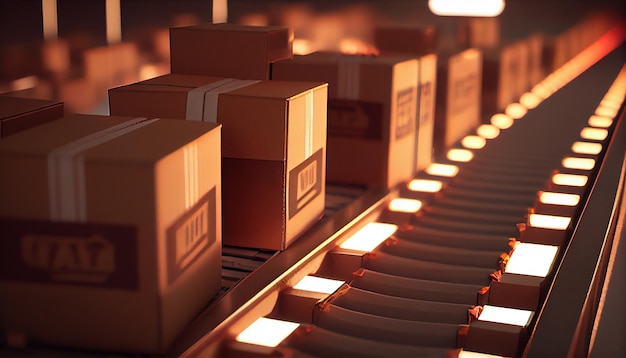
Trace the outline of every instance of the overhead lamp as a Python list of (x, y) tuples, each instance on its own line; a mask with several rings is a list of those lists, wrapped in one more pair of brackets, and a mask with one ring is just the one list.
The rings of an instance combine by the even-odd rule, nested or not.
[(452, 16), (475, 17), (494, 17), (501, 14), (505, 7), (505, 0), (429, 0), (428, 6), (432, 13), (439, 16)]

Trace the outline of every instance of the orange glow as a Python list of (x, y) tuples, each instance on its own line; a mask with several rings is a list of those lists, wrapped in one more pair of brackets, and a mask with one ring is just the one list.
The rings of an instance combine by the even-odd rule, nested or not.
[(565, 157), (562, 161), (563, 167), (570, 169), (586, 170), (590, 170), (594, 168), (595, 164), (595, 160), (590, 158), (569, 157)]
[(585, 127), (587, 128), (583, 128), (580, 134), (581, 138), (591, 140), (602, 141), (606, 139), (608, 135), (608, 130), (600, 128), (595, 128)]
[(517, 103), (511, 103), (506, 107), (505, 112), (507, 115), (514, 119), (519, 119), (526, 115), (527, 113), (527, 108), (522, 105), (523, 104)]
[(599, 128), (607, 128), (611, 126), (613, 122), (614, 121), (610, 118), (594, 115), (593, 115), (589, 118), (588, 122), (589, 126)]
[(498, 113), (493, 115), (490, 119), (490, 123), (494, 126), (500, 129), (507, 129), (511, 127), (514, 123), (514, 119), (506, 114), (502, 113)]
[(506, 265), (505, 271), (506, 273), (517, 274), (541, 277), (546, 277), (548, 274), (556, 256), (558, 250), (558, 246), (518, 242), (515, 247)]
[(212, 0), (212, 23), (223, 23), (227, 22), (228, 15), (228, 11), (227, 0)]
[(558, 205), (567, 206), (577, 206), (580, 200), (580, 195), (574, 194), (570, 194), (551, 192), (540, 192), (539, 201), (544, 204)]
[(237, 336), (235, 341), (269, 347), (276, 347), (296, 329), (300, 326), (298, 323), (260, 317)]
[(517, 309), (485, 305), (482, 310), (478, 319), (479, 320), (512, 325), (524, 327), (528, 324), (532, 315), (532, 311)]
[(35, 87), (38, 83), (38, 78), (34, 75), (30, 75), (32, 76), (23, 77), (12, 81), (10, 85), (11, 90), (14, 91), (18, 91), (27, 89)]
[(122, 35), (121, 32), (121, 17), (120, 0), (106, 0), (106, 32), (107, 42), (109, 45), (114, 44), (121, 42)]
[(432, 13), (439, 16), (460, 16), (483, 17), (494, 17), (500, 15), (504, 9), (505, 5), (504, 0), (429, 0), (428, 5)]
[(494, 139), (498, 137), (500, 133), (500, 129), (498, 127), (488, 124), (481, 124), (477, 129), (477, 134), (487, 139)]
[(486, 144), (486, 142), (485, 138), (478, 136), (473, 135), (469, 135), (469, 136), (464, 137), (461, 142), (461, 143), (465, 148), (472, 149), (479, 149), (483, 148)]
[(611, 118), (615, 118), (616, 117), (618, 112), (618, 108), (613, 108), (605, 106), (600, 106), (596, 108), (595, 113), (597, 115), (603, 116)]
[(375, 46), (359, 39), (353, 38), (346, 38), (339, 41), (339, 51), (344, 54), (357, 55), (377, 55), (380, 53)]
[(333, 293), (340, 287), (344, 284), (344, 281), (337, 280), (307, 275), (302, 279), (295, 285), (292, 287), (295, 289), (312, 292), (322, 293), (329, 294), (329, 295)]
[(315, 50), (311, 41), (304, 39), (295, 39), (293, 43), (293, 47), (292, 50), (294, 55), (304, 55), (309, 54), (315, 51)]
[(533, 109), (537, 107), (541, 102), (541, 98), (537, 95), (536, 94), (531, 92), (528, 92), (523, 94), (520, 98), (520, 103), (524, 106), (529, 109)]
[(467, 351), (462, 349), (461, 350), (458, 354), (457, 358), (503, 358), (502, 356), (476, 352), (471, 351)]
[(57, 4), (56, 0), (42, 0), (42, 9), (43, 31), (44, 39), (47, 41), (53, 41), (58, 39), (58, 33), (57, 10)]
[(544, 84), (540, 83), (531, 88), (533, 89), (530, 91), (539, 97), (544, 99), (549, 97), (552, 93)]
[(572, 146), (572, 150), (574, 153), (583, 154), (587, 154), (594, 155), (599, 154), (602, 150), (602, 146), (600, 143), (582, 142), (576, 141)]
[(409, 182), (407, 186), (409, 190), (416, 192), (427, 192), (432, 193), (439, 192), (443, 186), (442, 182), (434, 180), (420, 179), (414, 179)]
[(569, 226), (571, 219), (570, 217), (556, 216), (551, 215), (535, 214), (530, 214), (529, 218), (529, 222), (531, 226), (538, 228), (552, 229), (559, 230), (565, 230)]
[(454, 149), (450, 149), (447, 153), (447, 159), (451, 161), (458, 162), (468, 162), (472, 160), (473, 158), (473, 153), (470, 151), (466, 149), (460, 149), (452, 148)]
[(364, 252), (369, 252), (373, 250), (389, 237), (397, 231), (397, 225), (384, 223), (372, 222), (367, 224), (345, 241), (339, 245), (340, 248), (354, 250)]
[(436, 176), (449, 177), (453, 177), (457, 175), (458, 171), (458, 167), (454, 165), (434, 163), (432, 163), (425, 169), (425, 173)]
[(552, 178), (552, 182), (557, 185), (570, 186), (578, 187), (582, 187), (586, 185), (588, 180), (588, 177), (584, 175), (566, 174), (555, 174)]
[(415, 213), (419, 211), (422, 206), (422, 202), (418, 200), (402, 198), (396, 198), (391, 200), (388, 206), (388, 210), (395, 212), (411, 213)]

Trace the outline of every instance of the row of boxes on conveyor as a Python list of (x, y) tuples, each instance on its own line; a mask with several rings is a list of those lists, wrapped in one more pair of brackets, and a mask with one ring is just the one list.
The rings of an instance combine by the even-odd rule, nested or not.
[[(593, 184), (623, 108), (626, 89), (626, 68), (622, 68), (601, 100), (591, 104), (591, 116), (576, 113), (552, 128), (545, 128), (545, 118), (539, 115), (524, 117), (507, 135), (507, 141), (495, 140), (473, 147), (474, 159), (466, 163), (455, 163), (456, 175), (420, 176), (399, 189), (399, 194), (384, 201), (379, 212), (349, 228), (323, 256), (300, 270), (293, 270), (285, 285), (276, 287), (275, 298), (264, 296), (256, 307), (238, 315), (227, 328), (188, 351), (191, 355), (217, 350), (219, 356), (374, 356), (517, 357), (522, 355), (540, 310)], [(617, 31), (610, 31), (596, 43), (538, 84), (543, 90), (536, 92), (540, 103), (574, 80), (622, 42), (626, 33), (623, 26)], [(525, 222), (515, 230), (517, 208), (528, 211)], [(561, 140), (534, 142), (542, 129), (550, 139), (558, 132)], [(511, 251), (498, 256), (498, 245), (508, 240)], [(597, 80), (598, 72), (586, 73), (584, 86)], [(499, 259), (500, 270), (493, 272), (489, 267)], [(511, 228), (517, 232), (515, 238), (507, 239)], [(439, 219), (447, 216), (457, 216), (457, 221)], [(469, 210), (458, 210), (462, 201)], [(566, 157), (561, 158), (561, 143)]]
[(62, 104), (0, 96), (2, 107), (12, 114), (1, 121), (0, 164), (3, 174), (0, 184), (1, 249), (0, 273), (2, 329), (7, 345), (36, 344), (88, 349), (136, 352), (162, 352), (220, 289), (221, 244), (283, 251), (324, 213), (325, 182), (391, 188), (406, 182), (431, 162), (432, 151), (449, 147), (480, 123), (482, 52), (475, 49), (461, 50), (439, 60), (432, 54), (385, 54), (385, 40), (380, 41), (381, 56), (352, 56), (321, 53), (292, 57), (289, 29), (279, 27), (245, 27), (224, 24), (171, 28), (171, 74), (109, 90), (110, 116), (72, 115), (27, 129), (60, 115)]

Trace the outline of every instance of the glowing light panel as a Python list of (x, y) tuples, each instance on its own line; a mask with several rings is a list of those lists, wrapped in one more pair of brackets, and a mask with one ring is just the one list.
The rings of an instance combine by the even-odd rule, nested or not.
[(572, 146), (572, 150), (574, 153), (583, 154), (589, 154), (594, 155), (599, 154), (602, 150), (602, 145), (598, 143), (582, 142), (575, 142)]
[(586, 185), (588, 177), (584, 175), (568, 174), (555, 174), (552, 178), (552, 182), (557, 185), (569, 186), (582, 187)]
[(478, 136), (473, 135), (469, 135), (465, 137), (464, 137), (461, 142), (462, 146), (469, 149), (479, 149), (483, 148), (486, 144), (486, 142), (485, 138)]
[(541, 102), (541, 98), (536, 94), (532, 92), (528, 92), (523, 94), (520, 98), (520, 104), (524, 106), (529, 109), (533, 109), (537, 107)]
[(583, 170), (590, 170), (594, 168), (595, 164), (595, 160), (590, 158), (567, 157), (562, 160), (562, 164), (565, 168)]
[(466, 351), (462, 349), (461, 350), (458, 354), (457, 358), (503, 358), (503, 356), (489, 354), (470, 351)]
[(439, 192), (443, 186), (442, 182), (436, 180), (418, 179), (414, 179), (409, 182), (407, 186), (409, 190), (416, 192), (427, 192), (432, 193)]
[(597, 115), (613, 118), (617, 115), (618, 111), (618, 108), (613, 108), (606, 106), (600, 106), (596, 108), (595, 113)]
[(487, 139), (493, 139), (499, 136), (500, 132), (499, 128), (493, 125), (487, 124), (481, 124), (477, 129), (477, 134)]
[(448, 177), (454, 177), (458, 172), (458, 166), (448, 164), (432, 163), (425, 170), (425, 172), (431, 175), (437, 176)]
[(485, 305), (479, 316), (478, 320), (514, 325), (523, 327), (528, 325), (531, 317), (532, 311), (517, 309)]
[(340, 287), (345, 283), (343, 281), (330, 279), (319, 277), (307, 275), (296, 284), (293, 288), (299, 290), (329, 294), (329, 295), (333, 293)]
[(500, 129), (507, 129), (511, 127), (514, 123), (514, 119), (507, 115), (507, 114), (502, 113), (498, 113), (493, 115), (490, 119), (490, 123), (494, 126)]
[(392, 224), (373, 222), (366, 225), (341, 244), (338, 246), (341, 248), (365, 252), (370, 252), (383, 242), (397, 230), (397, 226)]
[(544, 204), (558, 205), (567, 206), (577, 206), (580, 200), (580, 195), (576, 194), (571, 194), (551, 192), (540, 192), (539, 201)]
[(505, 113), (509, 116), (514, 119), (519, 119), (526, 115), (527, 111), (526, 107), (519, 103), (510, 103), (505, 109)]
[(450, 149), (447, 153), (447, 159), (451, 161), (460, 162), (468, 162), (472, 160), (473, 158), (473, 153), (470, 151), (466, 149), (459, 149), (453, 148), (455, 149)]
[(581, 138), (591, 140), (601, 141), (605, 140), (608, 135), (608, 131), (606, 129), (600, 128), (594, 128), (586, 127), (581, 130), (580, 134)]
[(538, 228), (552, 229), (557, 230), (565, 230), (569, 226), (571, 219), (570, 217), (556, 216), (551, 215), (535, 214), (530, 214), (529, 221), (531, 226)]
[(518, 242), (506, 265), (505, 272), (507, 273), (518, 274), (541, 277), (545, 277), (547, 276), (558, 251), (558, 246), (527, 243)]
[(439, 16), (462, 16), (485, 17), (494, 17), (500, 15), (504, 9), (505, 5), (504, 0), (429, 0), (428, 5), (432, 13)]
[(411, 213), (415, 213), (419, 211), (422, 206), (422, 202), (418, 200), (413, 199), (401, 198), (396, 198), (391, 200), (388, 206), (388, 210), (395, 212)]
[(237, 336), (236, 340), (240, 342), (258, 345), (268, 347), (276, 347), (300, 325), (297, 323), (260, 317)]

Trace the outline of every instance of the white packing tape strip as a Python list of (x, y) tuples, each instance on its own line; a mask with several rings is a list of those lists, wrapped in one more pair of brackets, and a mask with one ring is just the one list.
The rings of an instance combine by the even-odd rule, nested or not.
[(339, 98), (348, 99), (358, 99), (359, 95), (360, 79), (360, 62), (358, 58), (348, 56), (338, 58), (338, 84), (337, 89)]
[(305, 96), (305, 138), (304, 142), (305, 146), (305, 160), (309, 158), (313, 153), (313, 142), (314, 120), (314, 97), (313, 90), (309, 90)]
[(212, 88), (205, 92), (204, 99), (204, 108), (202, 121), (216, 123), (217, 121), (218, 98), (220, 94), (236, 90), (260, 82), (259, 80), (248, 80), (228, 79), (228, 81), (217, 87)]
[(83, 152), (89, 149), (135, 130), (151, 123), (159, 119), (137, 118), (89, 135), (55, 149), (48, 154), (48, 176), (50, 212), (52, 221), (73, 221), (86, 222), (86, 193)]
[(191, 90), (187, 93), (186, 114), (185, 119), (188, 120), (203, 121), (204, 105), (204, 97), (206, 92), (230, 82), (230, 79), (224, 79), (206, 85), (195, 88)]
[(183, 147), (184, 160), (185, 194), (185, 208), (186, 210), (193, 206), (198, 200), (199, 193), (198, 186), (198, 148), (196, 142)]

